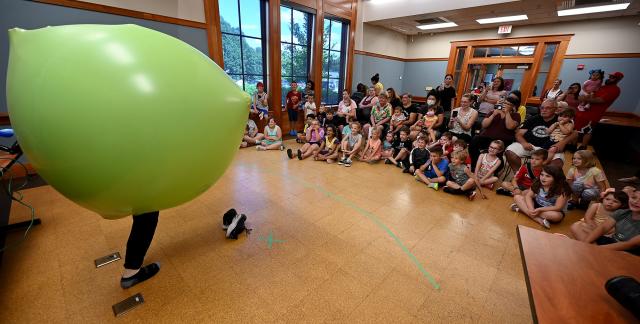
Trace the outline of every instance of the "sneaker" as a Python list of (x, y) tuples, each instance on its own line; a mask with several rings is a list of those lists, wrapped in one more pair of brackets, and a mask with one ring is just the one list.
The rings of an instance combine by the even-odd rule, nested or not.
[(421, 182), (421, 181), (420, 177), (416, 174), (414, 174), (414, 178), (417, 182)]
[(292, 136), (297, 136), (297, 132), (294, 130), (292, 130)]
[(477, 195), (477, 192), (476, 191), (472, 191), (468, 196), (468, 199), (471, 201), (473, 201)]
[(291, 149), (287, 149), (287, 155), (289, 159), (293, 159), (293, 154)]
[(393, 162), (388, 159), (387, 160), (386, 158), (384, 163), (387, 164), (393, 164)]
[(496, 189), (496, 194), (501, 195), (512, 197), (513, 195), (514, 194), (510, 191), (502, 187), (500, 187)]
[(547, 219), (543, 219), (542, 222), (542, 224), (546, 229), (550, 229), (550, 223)]
[(231, 209), (224, 213), (223, 218), (223, 222), (222, 227), (225, 231), (228, 228), (231, 223), (232, 223), (233, 219), (237, 214), (236, 210), (232, 208), (233, 209)]
[(160, 264), (156, 262), (157, 263), (152, 263), (143, 267), (139, 269), (138, 273), (137, 273), (131, 277), (127, 278), (121, 278), (120, 284), (123, 289), (127, 289), (132, 287), (137, 284), (149, 279), (159, 272), (160, 268)]
[(237, 214), (233, 219), (226, 232), (226, 237), (229, 238), (237, 239), (237, 237), (241, 232), (245, 230), (245, 226), (244, 224), (246, 220), (246, 215), (242, 214)]
[(345, 167), (351, 167), (352, 163), (352, 160), (348, 158), (347, 158), (344, 164)]
[(432, 183), (428, 184), (428, 186), (429, 187), (435, 190), (436, 191), (438, 191), (439, 187), (439, 184), (437, 183)]
[(443, 189), (444, 192), (447, 193), (452, 193), (453, 191), (452, 189), (447, 186), (444, 186)]
[(516, 203), (512, 203), (510, 206), (510, 209), (515, 212), (519, 212), (519, 208)]
[(344, 159), (340, 159), (338, 162), (338, 165), (342, 165), (345, 164), (346, 160), (346, 158), (342, 158)]
[(302, 160), (302, 154), (301, 150), (297, 150), (297, 158), (300, 160)]
[(285, 146), (283, 145), (282, 146), (281, 144), (280, 149), (282, 152), (285, 148)]
[(568, 210), (572, 210), (576, 208), (577, 207), (577, 203), (572, 201), (569, 201), (567, 204), (567, 208)]
[(396, 166), (399, 168), (405, 169), (404, 168), (403, 162), (397, 162)]
[(410, 173), (410, 170), (405, 168), (406, 169), (403, 169), (402, 173)]

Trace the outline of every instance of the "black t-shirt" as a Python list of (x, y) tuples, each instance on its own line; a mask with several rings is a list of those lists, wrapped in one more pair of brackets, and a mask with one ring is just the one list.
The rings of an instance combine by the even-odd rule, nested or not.
[(397, 98), (392, 98), (390, 101), (390, 103), (392, 107), (392, 109), (396, 107), (402, 107), (402, 103), (400, 99), (396, 97)]
[(403, 113), (406, 117), (408, 120), (411, 113), (416, 113), (417, 115), (418, 110), (417, 105), (412, 103), (409, 107), (407, 107), (401, 106), (403, 110)]
[(456, 91), (454, 87), (453, 86), (449, 87), (445, 87), (439, 86), (436, 89), (436, 95), (445, 111), (450, 111), (452, 107), (451, 106), (451, 99), (455, 98), (456, 96)]
[(408, 149), (406, 150), (411, 150), (412, 146), (412, 142), (409, 138), (405, 141), (400, 141), (402, 140), (398, 137), (394, 140), (393, 144), (393, 148), (397, 151), (398, 151), (403, 148)]
[(415, 148), (411, 151), (411, 156), (410, 163), (416, 168), (421, 166), (426, 163), (429, 159), (430, 158), (430, 154), (429, 150), (425, 149)]
[(551, 139), (549, 134), (547, 133), (547, 129), (557, 121), (557, 116), (554, 116), (551, 120), (547, 121), (544, 120), (541, 115), (537, 115), (526, 119), (524, 123), (521, 127), (521, 129), (526, 129), (527, 131), (524, 135), (524, 139), (528, 142), (537, 147), (540, 147), (545, 149), (549, 149), (554, 143)]

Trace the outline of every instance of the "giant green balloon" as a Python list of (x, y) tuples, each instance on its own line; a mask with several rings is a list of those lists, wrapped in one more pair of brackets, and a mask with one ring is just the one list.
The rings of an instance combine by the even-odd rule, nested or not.
[(10, 50), (7, 86), (8, 109), (18, 140), (31, 163), (43, 178), (66, 197), (106, 218), (114, 219), (133, 214), (169, 208), (190, 200), (208, 189), (223, 173), (232, 160), (241, 140), (250, 99), (215, 63), (193, 47), (168, 35), (134, 25), (68, 25), (28, 31), (17, 29), (10, 30)]

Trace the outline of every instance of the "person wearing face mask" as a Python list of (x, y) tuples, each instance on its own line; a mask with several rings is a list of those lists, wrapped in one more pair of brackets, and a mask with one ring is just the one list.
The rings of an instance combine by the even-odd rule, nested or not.
[(410, 126), (410, 136), (411, 140), (415, 140), (420, 132), (427, 126), (424, 124), (425, 118), (429, 110), (434, 111), (437, 118), (437, 120), (431, 128), (436, 132), (436, 137), (440, 137), (440, 131), (444, 122), (444, 109), (438, 104), (437, 99), (435, 92), (430, 92), (427, 97), (426, 104), (423, 106), (419, 107), (417, 111), (418, 115), (414, 124)]
[(582, 136), (582, 142), (578, 149), (579, 150), (586, 149), (592, 137), (593, 128), (596, 126), (606, 111), (617, 98), (620, 94), (620, 89), (617, 84), (623, 79), (624, 74), (620, 72), (616, 72), (611, 74), (610, 74), (604, 85), (592, 95), (580, 96), (579, 99), (582, 102), (586, 102), (590, 104), (590, 109), (586, 111), (576, 111), (575, 122), (575, 129), (579, 131)]

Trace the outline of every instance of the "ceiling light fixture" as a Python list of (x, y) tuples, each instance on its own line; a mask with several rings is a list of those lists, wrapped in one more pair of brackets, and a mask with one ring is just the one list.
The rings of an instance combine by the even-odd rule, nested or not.
[(516, 15), (514, 16), (496, 17), (492, 18), (478, 19), (476, 21), (481, 24), (485, 24), (498, 23), (504, 22), (515, 21), (528, 20), (528, 16), (526, 15)]
[(435, 29), (452, 27), (459, 26), (454, 22), (445, 22), (443, 23), (430, 24), (424, 25), (420, 25), (416, 27), (420, 29), (423, 30)]
[(616, 4), (597, 6), (578, 8), (562, 10), (557, 11), (558, 16), (565, 16), (595, 13), (605, 12), (612, 11), (628, 9), (627, 8), (631, 3), (622, 3), (620, 4)]

